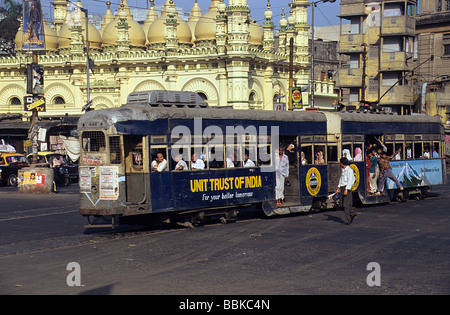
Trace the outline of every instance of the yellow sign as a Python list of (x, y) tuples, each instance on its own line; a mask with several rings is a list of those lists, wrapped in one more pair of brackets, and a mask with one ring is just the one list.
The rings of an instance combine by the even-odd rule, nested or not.
[(313, 196), (317, 195), (320, 190), (321, 186), (321, 177), (320, 173), (317, 168), (313, 167), (311, 167), (308, 171), (306, 175), (306, 187), (309, 193)]
[(358, 169), (356, 165), (354, 164), (349, 165), (349, 166), (354, 172), (355, 178), (355, 182), (352, 187), (352, 191), (354, 191), (358, 188), (360, 181), (360, 174)]

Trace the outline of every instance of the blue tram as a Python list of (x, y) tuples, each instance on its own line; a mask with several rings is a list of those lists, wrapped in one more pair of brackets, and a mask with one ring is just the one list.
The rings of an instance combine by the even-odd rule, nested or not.
[[(232, 220), (241, 206), (258, 205), (268, 215), (324, 209), (329, 206), (328, 193), (336, 190), (340, 172), (338, 161), (344, 149), (354, 153), (358, 147), (364, 152), (365, 146), (372, 141), (381, 138), (389, 149), (411, 143), (416, 153), (427, 144), (437, 148), (441, 152), (443, 148), (443, 129), (437, 118), (411, 116), (411, 122), (402, 116), (352, 113), (292, 112), (250, 111), (223, 108), (209, 108), (195, 92), (149, 91), (130, 94), (126, 104), (118, 108), (91, 111), (79, 118), (78, 129), (81, 146), (79, 181), (81, 198), (79, 213), (89, 218), (109, 215), (123, 222), (141, 222), (145, 219), (184, 220), (193, 223), (201, 222), (209, 215), (218, 215)], [(284, 191), (285, 201), (282, 207), (275, 207), (275, 166), (279, 148), (286, 148), (285, 154), (289, 157), (289, 172)], [(364, 153), (363, 160), (351, 162), (359, 181), (354, 187), (354, 195), (365, 203), (386, 201), (389, 196), (370, 196), (366, 193)], [(439, 180), (410, 184), (415, 189), (445, 182), (445, 169), (441, 158), (425, 160), (419, 159), (420, 163), (428, 164), (440, 174)], [(418, 156), (414, 155), (408, 164), (414, 167)], [(388, 181), (388, 188), (395, 192), (390, 198), (396, 198), (398, 194)], [(427, 173), (428, 165), (422, 171)]]

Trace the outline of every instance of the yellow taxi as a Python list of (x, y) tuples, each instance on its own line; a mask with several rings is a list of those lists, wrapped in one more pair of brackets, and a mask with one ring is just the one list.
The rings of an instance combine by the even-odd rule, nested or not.
[(17, 186), (18, 180), (17, 182), (18, 170), (23, 167), (29, 166), (29, 162), (26, 157), (22, 154), (17, 153), (1, 152), (0, 150), (0, 183), (4, 185), (13, 186)]

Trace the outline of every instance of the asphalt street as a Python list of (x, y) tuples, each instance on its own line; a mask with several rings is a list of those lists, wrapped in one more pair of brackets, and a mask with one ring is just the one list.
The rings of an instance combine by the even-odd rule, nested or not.
[(0, 294), (20, 295), (25, 294), (118, 294), (201, 295), (206, 294), (231, 295), (365, 294), (450, 294), (450, 184), (433, 189), (426, 199), (356, 209), (358, 215), (350, 226), (343, 225), (343, 213), (339, 211), (276, 217), (267, 219), (254, 212), (244, 212), (235, 223), (225, 224), (214, 222), (194, 229), (166, 226), (143, 228), (113, 232), (106, 229), (99, 231), (85, 231), (86, 219), (77, 214), (78, 194), (76, 185), (60, 189), (60, 193), (48, 195), (19, 194), (12, 188), (0, 186)]

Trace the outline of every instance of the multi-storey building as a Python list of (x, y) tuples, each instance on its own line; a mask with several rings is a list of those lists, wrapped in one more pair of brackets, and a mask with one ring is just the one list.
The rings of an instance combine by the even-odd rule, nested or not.
[(420, 89), (421, 97), (418, 103), (420, 111), (425, 112), (430, 115), (438, 114), (443, 118), (443, 122), (450, 128), (450, 0), (436, 0), (424, 1), (422, 0), (420, 4), (420, 13), (417, 17), (416, 26), (416, 33), (418, 45), (418, 61), (421, 63), (429, 59), (432, 54), (434, 56), (433, 60), (426, 62), (417, 69), (416, 74), (418, 85)]
[[(337, 85), (341, 89), (342, 103), (349, 108), (358, 108), (363, 104), (369, 102), (375, 102), (386, 111), (401, 114), (408, 114), (414, 111), (413, 70), (415, 63), (414, 53), (415, 41), (415, 20), (417, 0), (341, 0), (340, 14), (341, 28), (339, 51), (341, 58), (338, 76)], [(344, 56), (348, 58), (349, 62), (343, 62)]]

